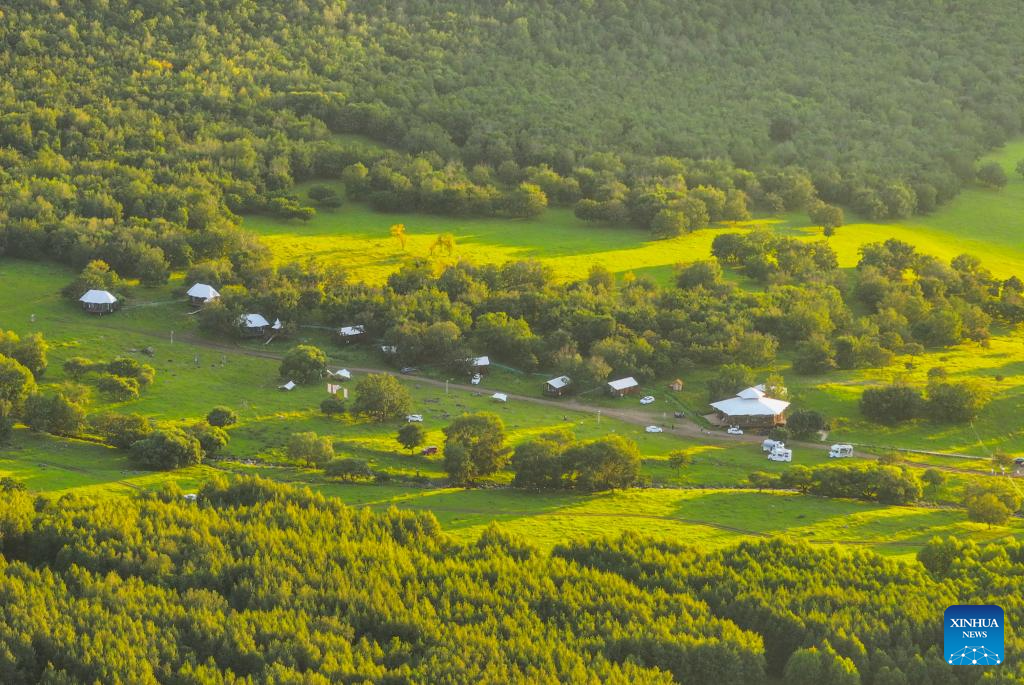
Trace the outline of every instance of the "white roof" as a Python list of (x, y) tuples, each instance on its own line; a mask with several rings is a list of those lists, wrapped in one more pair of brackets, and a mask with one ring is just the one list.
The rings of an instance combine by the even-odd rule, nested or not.
[(339, 369), (341, 370), (334, 371), (328, 370), (328, 375), (336, 378), (351, 379), (351, 372), (346, 369)]
[(362, 325), (355, 325), (353, 326), (346, 326), (338, 329), (338, 334), (344, 337), (355, 336), (363, 334), (366, 328)]
[(274, 324), (270, 327), (275, 330), (280, 330), (284, 327), (280, 319), (275, 319), (275, 320)]
[(260, 314), (251, 313), (249, 314), (245, 314), (240, 317), (240, 322), (247, 328), (255, 328), (266, 327), (270, 325), (268, 321)]
[(728, 416), (776, 416), (782, 414), (791, 403), (785, 401), (767, 397), (764, 392), (753, 386), (742, 391), (732, 398), (713, 403), (709, 406)]
[(473, 367), (489, 366), (490, 362), (488, 356), (480, 356), (478, 357), (470, 358), (469, 360)]
[(195, 283), (187, 292), (188, 297), (201, 298), (207, 301), (220, 297), (219, 291), (207, 284)]
[(638, 382), (632, 377), (628, 377), (608, 382), (608, 385), (614, 390), (622, 390), (638, 386)]
[(502, 402), (507, 402), (508, 398), (506, 393), (497, 392), (492, 395), (492, 399)]
[(288, 390), (290, 391), (296, 387), (296, 383), (290, 380), (289, 381), (279, 386), (280, 389)]
[(80, 297), (80, 302), (91, 304), (112, 304), (117, 302), (117, 298), (108, 291), (91, 289)]
[(567, 376), (561, 376), (547, 381), (547, 385), (555, 389), (559, 389), (567, 386), (571, 383), (571, 379)]

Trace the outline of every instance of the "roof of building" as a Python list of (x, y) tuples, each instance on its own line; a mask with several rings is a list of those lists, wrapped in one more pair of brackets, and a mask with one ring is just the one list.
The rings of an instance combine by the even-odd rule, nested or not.
[(570, 377), (566, 376), (562, 376), (549, 380), (546, 384), (554, 389), (560, 389), (565, 387), (569, 385), (571, 381)]
[(497, 392), (492, 395), (492, 399), (502, 402), (507, 402), (508, 398), (506, 393)]
[(195, 283), (187, 292), (187, 296), (195, 298), (200, 298), (207, 301), (220, 297), (219, 293), (216, 289), (209, 285), (200, 283)]
[(607, 384), (614, 390), (623, 390), (638, 386), (638, 382), (632, 377), (628, 377), (611, 381)]
[(117, 302), (117, 298), (108, 291), (91, 289), (80, 297), (80, 302), (91, 304), (112, 304)]
[(264, 318), (261, 314), (253, 313), (245, 314), (240, 317), (240, 322), (247, 328), (259, 328), (266, 327), (270, 325), (266, 318)]
[(354, 325), (352, 326), (346, 326), (338, 329), (338, 334), (343, 337), (349, 337), (365, 334), (365, 326), (361, 325)]
[(789, 402), (772, 398), (766, 396), (763, 390), (754, 387), (745, 389), (732, 398), (712, 403), (711, 406), (720, 412), (728, 416), (776, 416), (781, 414), (790, 406)]
[(488, 356), (477, 356), (469, 359), (470, 363), (475, 367), (488, 366), (490, 365), (490, 361)]

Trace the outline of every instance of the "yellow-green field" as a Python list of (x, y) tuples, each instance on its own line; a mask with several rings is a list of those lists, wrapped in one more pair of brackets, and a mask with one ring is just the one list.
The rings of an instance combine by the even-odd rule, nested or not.
[[(617, 273), (630, 272), (648, 275), (662, 282), (669, 280), (674, 265), (709, 257), (711, 242), (720, 231), (768, 227), (797, 236), (821, 238), (820, 229), (809, 225), (805, 214), (760, 217), (752, 221), (709, 228), (671, 240), (650, 240), (647, 232), (629, 227), (594, 226), (577, 220), (569, 209), (550, 209), (537, 219), (460, 219), (419, 214), (382, 214), (356, 202), (335, 211), (322, 211), (310, 222), (284, 221), (264, 216), (245, 216), (244, 226), (260, 235), (281, 261), (301, 260), (312, 257), (342, 266), (353, 279), (380, 283), (408, 257), (430, 257), (430, 246), (441, 232), (455, 234), (457, 245), (454, 256), (436, 256), (437, 263), (463, 258), (482, 263), (500, 263), (513, 259), (537, 259), (549, 265), (560, 279), (584, 277), (591, 266), (598, 263)], [(1013, 170), (1016, 162), (1024, 157), (1024, 140), (1017, 140), (990, 156), (1005, 167), (1011, 182), (1001, 191), (972, 187), (930, 216), (919, 216), (898, 222), (863, 222), (852, 216), (830, 241), (844, 267), (856, 265), (860, 245), (893, 237), (912, 243), (922, 251), (948, 260), (966, 251), (980, 256), (991, 271), (1001, 277), (1024, 273), (1024, 179)], [(409, 238), (405, 250), (389, 233), (391, 224), (404, 223)], [(310, 187), (308, 183), (295, 189), (301, 195)]]

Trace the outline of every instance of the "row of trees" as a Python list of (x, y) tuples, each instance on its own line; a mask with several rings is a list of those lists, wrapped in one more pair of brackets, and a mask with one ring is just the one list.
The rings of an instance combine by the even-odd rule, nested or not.
[(920, 478), (910, 469), (895, 464), (862, 464), (821, 465), (814, 467), (795, 465), (778, 474), (759, 472), (751, 474), (749, 481), (757, 488), (784, 488), (825, 497), (858, 499), (889, 504), (906, 504), (919, 500), (923, 494), (923, 487)]
[(972, 421), (991, 400), (991, 391), (982, 381), (975, 379), (948, 381), (942, 368), (930, 369), (926, 396), (919, 390), (903, 382), (899, 382), (884, 386), (864, 389), (859, 404), (861, 413), (872, 422), (893, 425), (919, 418), (925, 418), (938, 423), (962, 423)]

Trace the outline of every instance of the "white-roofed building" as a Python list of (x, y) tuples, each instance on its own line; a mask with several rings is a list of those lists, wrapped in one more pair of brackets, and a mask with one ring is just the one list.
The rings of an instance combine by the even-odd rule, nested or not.
[(101, 314), (113, 312), (116, 308), (118, 303), (118, 299), (108, 291), (91, 289), (82, 295), (79, 300), (85, 312)]
[(790, 405), (789, 402), (768, 397), (764, 390), (764, 386), (757, 386), (744, 389), (733, 397), (716, 402), (710, 404), (715, 411), (714, 415), (720, 423), (739, 426), (762, 427), (769, 427), (786, 424), (785, 412)]
[(470, 358), (467, 360), (474, 371), (481, 372), (486, 371), (490, 364), (489, 356), (479, 356)]
[(611, 395), (619, 397), (636, 392), (639, 387), (638, 383), (632, 376), (620, 379), (614, 380), (607, 383)]
[(361, 325), (355, 325), (351, 326), (346, 326), (339, 328), (337, 332), (340, 337), (347, 340), (361, 336), (365, 334), (365, 326)]
[(253, 336), (259, 336), (265, 334), (270, 328), (270, 324), (265, 317), (257, 313), (243, 314), (239, 319), (239, 324), (244, 335)]
[(547, 381), (545, 384), (544, 390), (545, 394), (556, 396), (560, 396), (565, 392), (566, 392), (571, 384), (571, 379), (567, 376), (560, 376)]
[(191, 304), (195, 306), (200, 306), (220, 298), (219, 292), (213, 287), (206, 284), (196, 283), (186, 292)]

